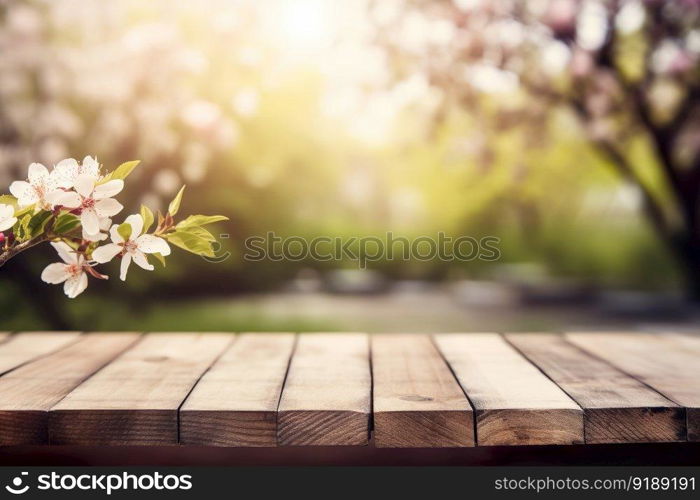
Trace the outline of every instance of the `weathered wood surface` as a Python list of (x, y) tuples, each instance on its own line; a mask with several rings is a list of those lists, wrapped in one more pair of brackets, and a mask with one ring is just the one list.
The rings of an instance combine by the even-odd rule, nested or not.
[(676, 403), (686, 408), (687, 428), (687, 436), (689, 441), (700, 441), (700, 338), (687, 336), (680, 340), (672, 336), (641, 333), (611, 333), (567, 333), (566, 338), (579, 347), (605, 360), (648, 385)]
[(368, 445), (379, 447), (446, 447), (541, 444), (666, 442), (700, 439), (700, 337), (680, 333), (474, 334), (296, 334), (94, 333), (90, 334), (43, 332), (0, 335), (0, 445), (34, 444), (111, 445), (149, 445), (176, 444), (237, 447), (317, 445), (337, 446)]
[(373, 412), (375, 445), (379, 447), (460, 447), (473, 446), (475, 441), (472, 409), (460, 386), (428, 335), (406, 334), (391, 335), (374, 335), (371, 342), (373, 386)]
[(230, 343), (233, 337), (229, 334), (154, 333), (146, 335), (134, 346), (72, 392), (50, 411), (50, 440), (58, 444), (143, 445), (177, 444), (178, 440), (178, 409), (198, 380)]
[(226, 352), (202, 378), (189, 396), (180, 410), (180, 441), (184, 444), (227, 446), (277, 446), (277, 410), (294, 344), (294, 335), (288, 333), (270, 334), (241, 334)]
[(32, 360), (50, 353), (64, 347), (77, 340), (79, 336), (79, 332), (27, 332), (4, 337), (4, 341), (0, 345), (0, 374), (7, 372)]
[(511, 346), (499, 334), (442, 334), (436, 336), (437, 345), (452, 368), (476, 411), (476, 424), (477, 444), (484, 445), (576, 444), (584, 442), (583, 411), (574, 401)]
[(137, 340), (138, 334), (119, 334), (95, 333), (81, 336), (73, 343), (51, 354), (24, 365), (0, 378), (0, 445), (21, 444), (42, 444), (48, 442), (48, 420), (49, 410), (82, 382), (113, 359)]
[(568, 342), (559, 335), (547, 334), (510, 334), (505, 337), (512, 344), (580, 405), (584, 411), (585, 439), (587, 443), (668, 442), (686, 440), (685, 410), (636, 379)]
[(368, 335), (359, 333), (338, 334), (300, 334), (280, 402), (278, 414), (278, 441), (280, 445), (364, 445), (368, 443), (369, 431), (371, 382)]

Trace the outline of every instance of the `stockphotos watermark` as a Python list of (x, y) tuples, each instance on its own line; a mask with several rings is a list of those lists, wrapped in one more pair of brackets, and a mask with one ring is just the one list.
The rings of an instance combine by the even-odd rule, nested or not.
[(479, 238), (468, 236), (452, 237), (440, 232), (433, 236), (424, 235), (412, 238), (397, 236), (388, 231), (383, 237), (375, 236), (349, 237), (332, 237), (320, 236), (309, 239), (299, 236), (283, 237), (269, 231), (265, 236), (252, 236), (246, 239), (243, 259), (249, 262), (268, 261), (348, 261), (357, 262), (359, 269), (365, 269), (369, 263), (383, 261), (422, 261), (427, 262), (437, 260), (448, 262), (455, 261), (467, 262), (476, 260), (495, 261), (500, 259), (500, 238), (493, 236), (486, 236)]
[(27, 471), (22, 471), (13, 477), (5, 486), (5, 490), (12, 495), (22, 495), (30, 491), (79, 491), (100, 492), (109, 495), (118, 491), (158, 491), (191, 490), (193, 486), (192, 475), (188, 474), (164, 474), (159, 472), (145, 473), (130, 473), (125, 471), (116, 473), (103, 474), (95, 473), (66, 473), (52, 472), (31, 477)]

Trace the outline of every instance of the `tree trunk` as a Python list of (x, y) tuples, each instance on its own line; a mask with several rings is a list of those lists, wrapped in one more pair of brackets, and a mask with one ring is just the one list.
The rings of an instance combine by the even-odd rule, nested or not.
[(693, 235), (686, 234), (684, 237), (680, 238), (676, 246), (677, 250), (677, 256), (683, 276), (687, 298), (693, 302), (700, 303), (700, 238)]

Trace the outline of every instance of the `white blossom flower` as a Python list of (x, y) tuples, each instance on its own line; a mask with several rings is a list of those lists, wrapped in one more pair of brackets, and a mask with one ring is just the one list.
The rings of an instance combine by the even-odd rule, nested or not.
[(131, 226), (132, 230), (130, 237), (127, 241), (119, 234), (117, 225), (113, 225), (110, 231), (111, 239), (113, 243), (102, 246), (93, 251), (92, 258), (99, 263), (104, 263), (110, 261), (119, 254), (122, 254), (120, 274), (120, 279), (125, 282), (128, 269), (132, 260), (144, 270), (153, 270), (154, 266), (149, 263), (146, 254), (159, 253), (164, 256), (170, 255), (171, 250), (167, 242), (163, 239), (154, 235), (142, 234), (143, 222), (141, 215), (135, 214), (126, 218), (125, 222)]
[(83, 256), (78, 254), (69, 246), (65, 242), (50, 243), (57, 251), (59, 256), (63, 262), (53, 263), (47, 266), (42, 273), (41, 278), (44, 282), (51, 284), (57, 284), (64, 283), (64, 292), (70, 298), (75, 298), (87, 288), (88, 280), (85, 270), (88, 265)]
[(14, 208), (12, 205), (0, 204), (0, 231), (4, 231), (13, 227), (17, 220), (14, 216)]
[(59, 187), (62, 187), (56, 176), (49, 172), (45, 166), (39, 163), (33, 163), (29, 166), (28, 173), (28, 181), (16, 181), (11, 184), (9, 189), (13, 196), (17, 198), (19, 207), (23, 207), (38, 204), (40, 208), (50, 210), (53, 206), (51, 201), (53, 196), (60, 192)]
[(65, 159), (61, 161), (56, 165), (52, 174), (55, 178), (62, 188), (69, 189), (73, 188), (77, 179), (81, 175), (88, 175), (99, 180), (99, 162), (90, 156), (86, 156), (83, 160), (82, 164), (78, 164), (76, 160), (72, 158)]
[(53, 197), (53, 203), (72, 209), (80, 209), (80, 219), (86, 234), (94, 235), (100, 232), (100, 219), (113, 216), (120, 212), (124, 207), (112, 197), (122, 191), (124, 184), (123, 180), (117, 179), (102, 184), (96, 185), (98, 178), (88, 173), (78, 175), (74, 185), (75, 191), (66, 191), (57, 196)]
[(111, 218), (107, 217), (100, 219), (99, 226), (99, 232), (92, 234), (87, 233), (83, 226), (82, 233), (82, 238), (87, 241), (94, 242), (104, 241), (108, 236), (108, 231), (112, 224)]

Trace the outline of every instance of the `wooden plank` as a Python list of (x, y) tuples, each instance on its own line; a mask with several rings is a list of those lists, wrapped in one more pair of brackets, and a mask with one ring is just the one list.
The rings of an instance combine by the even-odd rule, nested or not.
[(178, 409), (196, 382), (228, 345), (234, 337), (225, 334), (156, 333), (146, 335), (142, 340), (72, 392), (51, 410), (49, 420), (50, 442), (58, 444), (97, 445), (149, 445), (176, 444), (178, 440)]
[(294, 334), (287, 333), (240, 334), (233, 344), (201, 379), (180, 409), (180, 443), (185, 444), (220, 446), (253, 447), (277, 446), (277, 410), (294, 344)]
[(686, 408), (687, 436), (689, 441), (700, 441), (700, 364), (697, 351), (688, 347), (687, 343), (695, 340), (689, 337), (684, 341), (674, 340), (672, 336), (663, 336), (641, 333), (621, 333), (617, 332), (599, 333), (572, 333), (566, 334), (566, 338), (579, 347), (607, 361), (627, 373), (637, 378), (676, 403)]
[(435, 337), (438, 346), (460, 382), (476, 412), (476, 436), (478, 445), (518, 445), (571, 444), (583, 442), (583, 413), (580, 407), (558, 387), (497, 334), (484, 333), (480, 334), (442, 334)]
[(369, 357), (369, 340), (367, 334), (353, 333), (337, 334), (300, 334), (282, 395), (278, 413), (278, 444), (283, 445), (364, 445), (368, 443), (371, 384)]
[(137, 340), (138, 334), (110, 334), (96, 333), (81, 336), (77, 341), (58, 351), (29, 363), (7, 374), (0, 379), (0, 445), (39, 444), (48, 443), (48, 411), (77, 386)]
[(507, 340), (536, 365), (584, 409), (585, 439), (586, 443), (615, 443), (684, 441), (686, 437), (685, 410), (649, 387), (609, 364), (589, 354), (565, 340), (561, 335), (547, 334), (506, 334)]
[(24, 332), (9, 336), (0, 346), (0, 374), (5, 373), (39, 357), (48, 354), (64, 347), (78, 339), (80, 332)]
[(377, 447), (400, 447), (404, 448), (419, 447), (461, 447), (474, 446), (474, 426), (472, 409), (460, 386), (428, 335), (410, 334), (386, 334), (372, 336), (371, 345), (373, 384), (373, 404), (374, 442)]

